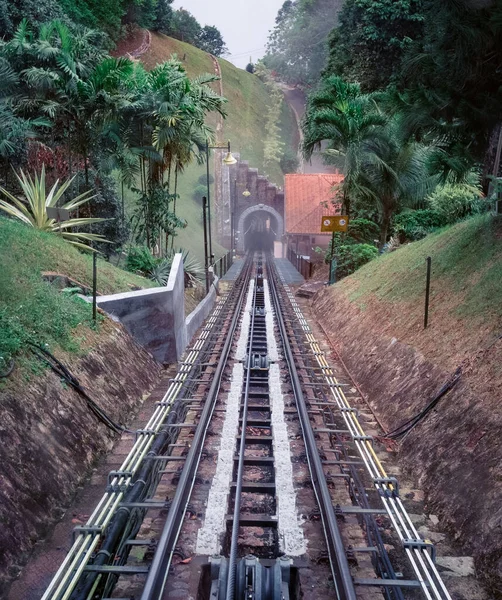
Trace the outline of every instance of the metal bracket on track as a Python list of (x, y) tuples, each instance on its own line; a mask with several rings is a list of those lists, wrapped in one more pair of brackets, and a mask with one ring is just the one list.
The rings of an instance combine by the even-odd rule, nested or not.
[[(289, 600), (290, 596), (289, 592), (292, 561), (289, 557), (284, 556), (276, 560), (274, 564), (269, 567), (263, 565), (257, 557), (247, 556), (238, 562), (236, 568), (236, 586), (234, 598), (253, 598), (253, 600)], [(211, 578), (210, 598), (216, 600), (226, 600), (226, 591), (228, 575), (228, 559), (220, 556), (214, 556), (210, 558)]]

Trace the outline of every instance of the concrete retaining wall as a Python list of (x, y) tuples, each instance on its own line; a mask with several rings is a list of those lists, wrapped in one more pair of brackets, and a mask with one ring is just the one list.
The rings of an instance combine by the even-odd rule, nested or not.
[(219, 279), (216, 277), (209, 293), (189, 315), (186, 319), (186, 330), (187, 344), (190, 343), (198, 329), (201, 327), (205, 320), (209, 315), (213, 308), (216, 300)]
[(133, 338), (159, 362), (163, 364), (173, 363), (180, 359), (188, 344), (209, 314), (214, 306), (217, 292), (218, 279), (215, 280), (210, 292), (191, 314), (185, 320), (184, 274), (182, 254), (176, 254), (173, 263), (167, 285), (163, 287), (98, 297), (97, 302), (98, 306), (113, 318), (121, 322)]
[(183, 352), (187, 344), (184, 301), (184, 276), (182, 254), (176, 254), (173, 263), (167, 285), (163, 287), (98, 297), (97, 302), (98, 306), (113, 317), (118, 318), (135, 340), (151, 354), (159, 362), (163, 364), (176, 362)]

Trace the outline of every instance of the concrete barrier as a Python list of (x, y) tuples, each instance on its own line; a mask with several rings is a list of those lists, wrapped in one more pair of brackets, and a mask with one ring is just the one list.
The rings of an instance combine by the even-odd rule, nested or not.
[(209, 293), (187, 317), (186, 320), (187, 344), (192, 340), (196, 332), (202, 325), (210, 313), (214, 306), (216, 299), (219, 279), (215, 277), (215, 279)]
[(184, 300), (184, 276), (182, 254), (176, 254), (172, 266), (167, 285), (163, 287), (97, 297), (98, 306), (113, 317), (119, 320), (138, 343), (153, 355), (157, 361), (163, 364), (176, 362), (180, 358), (186, 347), (187, 343)]
[(184, 274), (182, 254), (175, 254), (167, 285), (162, 287), (97, 297), (97, 305), (113, 319), (121, 322), (133, 338), (159, 362), (163, 364), (173, 363), (180, 359), (187, 346), (210, 313), (215, 303), (217, 293), (218, 281), (216, 277), (209, 293), (185, 319)]

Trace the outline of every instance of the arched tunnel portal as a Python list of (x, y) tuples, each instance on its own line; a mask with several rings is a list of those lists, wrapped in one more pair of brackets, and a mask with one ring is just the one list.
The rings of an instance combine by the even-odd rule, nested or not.
[(237, 251), (241, 253), (250, 250), (257, 250), (274, 251), (274, 241), (281, 241), (284, 233), (284, 221), (282, 216), (273, 208), (264, 204), (258, 204), (250, 207), (243, 211), (238, 219), (237, 236)]

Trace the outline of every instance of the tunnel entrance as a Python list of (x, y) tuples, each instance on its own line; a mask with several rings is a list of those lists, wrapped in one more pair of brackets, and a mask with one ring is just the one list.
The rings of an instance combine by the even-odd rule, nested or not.
[(244, 221), (244, 241), (245, 251), (273, 251), (274, 247), (274, 242), (278, 237), (278, 225), (276, 217), (268, 211), (262, 210), (258, 210), (248, 214)]

